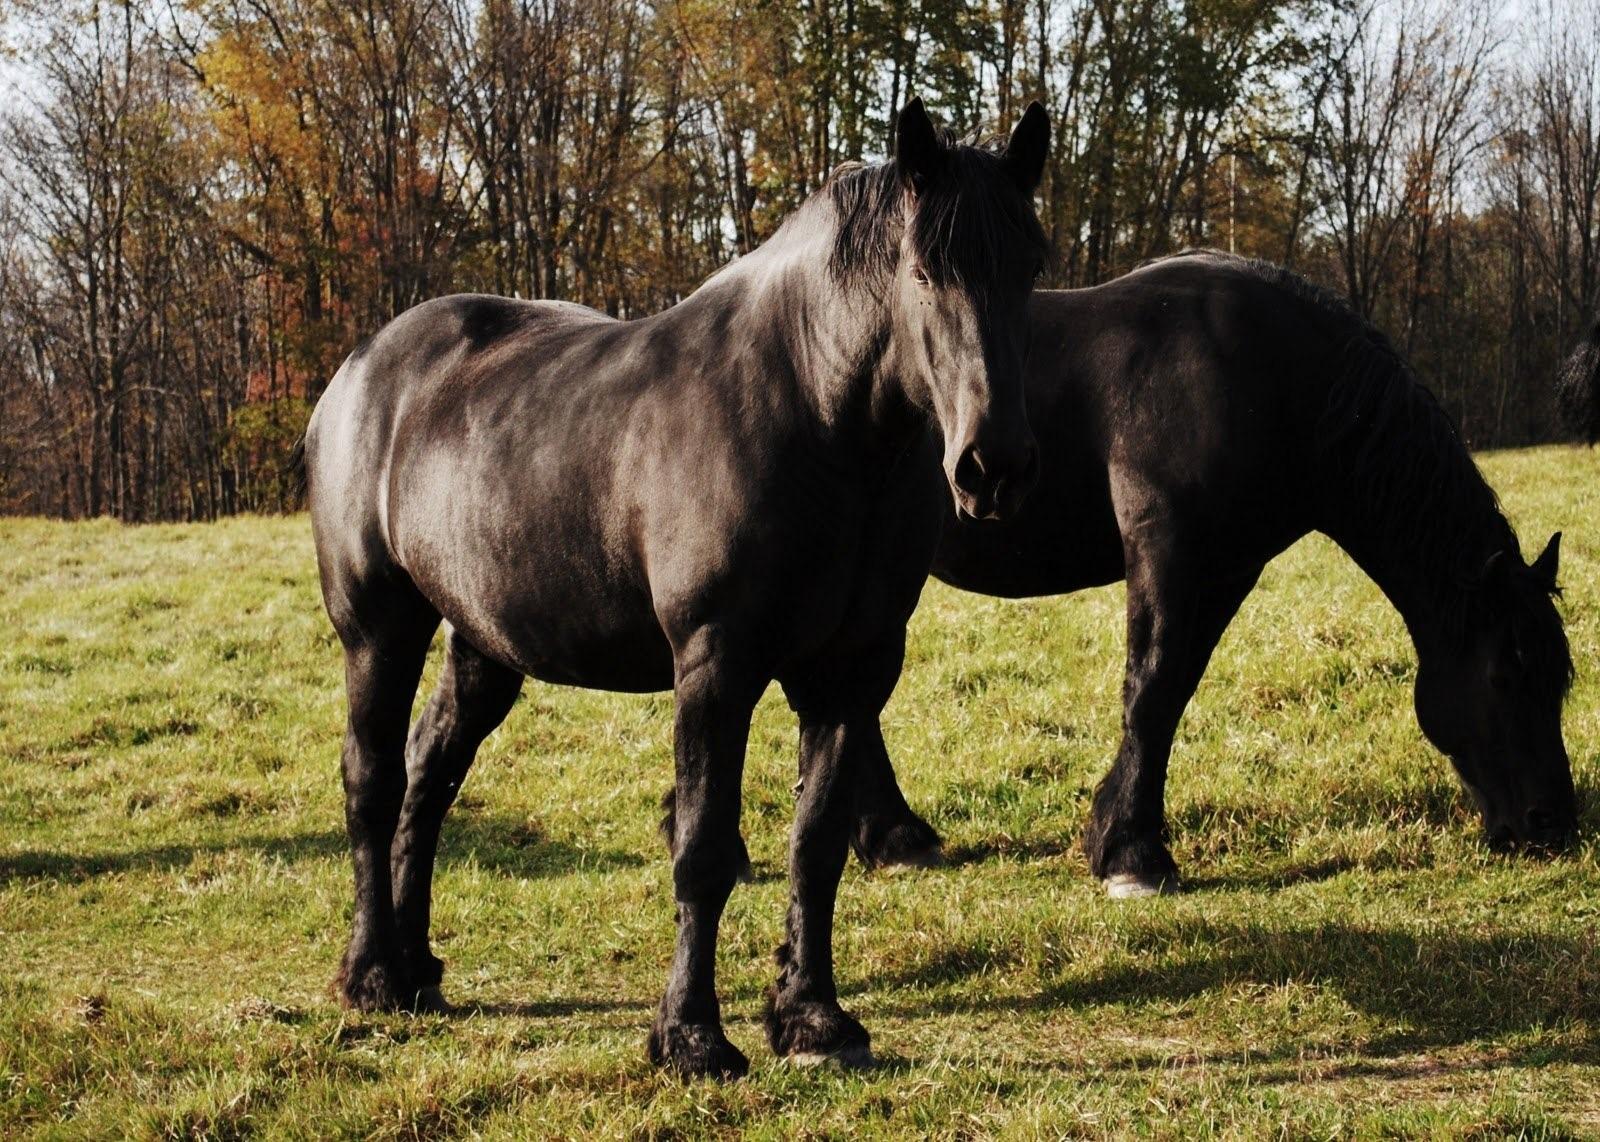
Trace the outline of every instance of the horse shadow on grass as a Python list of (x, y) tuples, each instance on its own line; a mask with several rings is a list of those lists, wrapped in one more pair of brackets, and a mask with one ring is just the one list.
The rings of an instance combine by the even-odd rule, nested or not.
[[(1363, 1044), (1362, 1054), (1380, 1056), (1430, 1050), (1560, 1028), (1565, 1030), (1563, 1046), (1544, 1044), (1531, 1050), (1540, 1058), (1600, 1063), (1600, 1040), (1592, 1029), (1600, 1024), (1600, 937), (1527, 931), (1408, 930), (1334, 922), (1283, 927), (1189, 919), (1128, 936), (1128, 962), (1085, 973), (1068, 973), (1026, 994), (938, 994), (942, 990), (1026, 960), (1026, 949), (991, 945), (955, 946), (904, 972), (871, 981), (872, 989), (890, 1000), (875, 1010), (917, 1018), (932, 1012), (955, 1015), (1043, 1014), (1062, 1009), (1160, 1007), (1242, 987), (1252, 990), (1298, 983), (1331, 990), (1351, 1007), (1383, 1023), (1385, 1030)], [(914, 1005), (902, 1002), (907, 990), (925, 993)], [(1570, 1032), (1580, 1027), (1584, 1034), (1574, 1043)]]
[(944, 851), (942, 863), (945, 868), (959, 868), (969, 865), (1007, 861), (1027, 863), (1066, 859), (1086, 866), (1086, 861), (1082, 858), (1081, 841), (1077, 836), (1060, 837), (1032, 836), (998, 836), (990, 839), (949, 845)]
[[(81, 884), (107, 875), (180, 870), (188, 867), (199, 857), (243, 853), (291, 864), (347, 855), (349, 845), (343, 829), (328, 829), (291, 835), (258, 833), (200, 841), (193, 844), (165, 844), (114, 852), (92, 853), (38, 849), (0, 853), (0, 884), (49, 879)], [(581, 846), (550, 836), (524, 818), (475, 810), (457, 812), (446, 824), (441, 839), (438, 863), (441, 869), (468, 864), (515, 878), (534, 879), (636, 868), (645, 864), (648, 856), (628, 849)]]

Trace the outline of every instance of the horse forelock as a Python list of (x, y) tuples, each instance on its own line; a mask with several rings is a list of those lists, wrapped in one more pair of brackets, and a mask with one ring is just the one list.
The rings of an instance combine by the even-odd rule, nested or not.
[(1517, 651), (1529, 679), (1540, 693), (1557, 693), (1564, 697), (1569, 692), (1576, 676), (1568, 636), (1553, 599), (1561, 594), (1559, 587), (1538, 581), (1532, 573), (1525, 571), (1514, 576), (1514, 582), (1496, 608), (1506, 614), (1516, 641)]
[(912, 253), (931, 280), (941, 285), (978, 284), (996, 277), (1004, 250), (1019, 245), (1042, 256), (1048, 252), (1048, 241), (1028, 201), (1005, 168), (1003, 157), (994, 147), (960, 143), (947, 131), (940, 131), (945, 147), (943, 169), (913, 198), (904, 191), (895, 159), (869, 165), (848, 164), (836, 169), (825, 187), (837, 211), (838, 226), (830, 265), (836, 276), (848, 281), (863, 278), (881, 280), (899, 264), (902, 240), (909, 234)]

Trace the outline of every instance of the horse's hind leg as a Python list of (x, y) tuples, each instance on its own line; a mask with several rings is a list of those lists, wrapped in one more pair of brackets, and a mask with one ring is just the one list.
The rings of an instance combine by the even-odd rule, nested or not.
[(1164, 790), (1168, 760), (1177, 725), (1221, 636), (1259, 576), (1259, 569), (1225, 579), (1205, 579), (1205, 567), (1185, 560), (1165, 544), (1153, 544), (1154, 550), (1128, 546), (1127, 663), (1125, 680), (1123, 738), (1114, 764), (1096, 792), (1083, 843), (1092, 871), (1113, 897), (1144, 896), (1177, 889), (1178, 872), (1165, 842)]
[(355, 896), (351, 938), (334, 985), (345, 1004), (362, 1010), (395, 1009), (409, 1004), (417, 992), (408, 984), (399, 951), (391, 891), (390, 851), (406, 786), (404, 755), (408, 720), (431, 636), (440, 619), (410, 584), (387, 583), (377, 589), (341, 593), (341, 607), (329, 607), (345, 646), (348, 718), (342, 757), (347, 826), (354, 868)]
[(440, 829), (482, 741), (501, 723), (516, 701), (523, 675), (485, 657), (453, 630), (449, 633), (445, 663), (437, 687), (411, 732), (406, 748), (407, 785), (392, 848), (392, 877), (398, 941), (406, 982), (420, 1007), (443, 1007), (440, 983), (444, 964), (431, 953), (429, 942), (432, 879)]
[[(850, 834), (850, 846), (865, 868), (926, 868), (938, 866), (942, 860), (942, 842), (935, 829), (912, 810), (899, 787), (878, 723), (857, 728), (856, 760), (855, 821)], [(663, 818), (659, 829), (671, 849), (675, 826), (675, 790), (669, 789), (662, 800)], [(752, 878), (749, 857), (740, 838), (741, 880)]]
[(851, 835), (851, 847), (865, 867), (924, 868), (938, 866), (942, 862), (941, 841), (936, 831), (910, 808), (898, 784), (879, 724), (875, 721), (870, 727), (861, 727), (860, 746), (856, 764), (856, 819)]

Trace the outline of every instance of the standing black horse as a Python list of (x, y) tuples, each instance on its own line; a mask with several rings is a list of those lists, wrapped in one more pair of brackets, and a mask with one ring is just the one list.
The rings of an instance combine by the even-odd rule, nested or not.
[[(459, 295), (424, 304), (397, 319), (347, 360), (317, 407), (305, 441), (311, 512), (326, 607), (345, 648), (349, 717), (342, 764), (355, 873), (354, 927), (336, 985), (344, 1001), (363, 1009), (436, 1002), (443, 968), (428, 946), (431, 876), (441, 823), (483, 738), (506, 716), (525, 677), (594, 688), (675, 691), (677, 947), (649, 1043), (651, 1060), (689, 1074), (738, 1075), (749, 1064), (723, 1034), (714, 982), (717, 927), (739, 867), (740, 782), (751, 710), (774, 678), (798, 714), (804, 787), (792, 836), (787, 936), (766, 1017), (772, 1047), (786, 1056), (863, 1055), (869, 1036), (836, 1000), (831, 943), (834, 900), (847, 845), (855, 767), (901, 669), (905, 625), (927, 574), (943, 511), (926, 423), (939, 424), (949, 488), (960, 511), (983, 518), (1014, 511), (1037, 472), (1021, 387), (1028, 296), (1045, 245), (1029, 200), (1041, 174), (1049, 132), (1043, 108), (1030, 106), (1002, 154), (952, 144), (914, 101), (900, 116), (894, 160), (838, 174), (761, 247), (660, 316), (623, 323), (575, 305)], [(407, 737), (407, 721), (429, 643), (442, 618), (449, 626), (447, 657), (437, 690)]]
[[(1418, 653), (1415, 707), (1422, 731), (1452, 762), (1480, 807), (1490, 843), (1556, 846), (1575, 828), (1575, 797), (1559, 717), (1573, 671), (1555, 595), (1559, 534), (1529, 566), (1514, 533), (1447, 416), (1385, 339), (1338, 299), (1279, 267), (1199, 250), (1162, 260), (1098, 288), (1034, 294), (1026, 400), (1041, 450), (1041, 480), (1021, 512), (1003, 522), (948, 521), (933, 574), (957, 587), (1006, 598), (1057, 594), (1127, 579), (1127, 652), (1122, 743), (1110, 772), (1098, 788), (1084, 840), (1091, 868), (1114, 896), (1143, 895), (1177, 886), (1177, 870), (1164, 842), (1163, 788), (1174, 731), (1217, 643), (1266, 563), (1309, 531), (1321, 531), (1340, 545), (1381, 588), (1403, 617)], [(855, 846), (870, 861), (886, 835), (901, 838), (901, 854), (936, 851), (937, 837), (907, 809), (881, 747), (865, 770)]]

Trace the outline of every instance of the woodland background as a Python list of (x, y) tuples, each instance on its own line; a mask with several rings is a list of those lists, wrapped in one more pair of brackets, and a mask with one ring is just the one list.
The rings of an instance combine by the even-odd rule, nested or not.
[(1281, 261), (1346, 295), (1405, 351), (1477, 448), (1557, 437), (1549, 390), (1555, 367), (1595, 311), (1600, 278), (1600, 0), (1381, 0), (219, 0), (7, 0), (0, 8), (6, 55), (0, 123), (0, 512), (128, 520), (195, 519), (294, 506), (286, 458), (322, 385), (358, 340), (416, 301), (460, 289), (575, 300), (627, 317), (670, 306), (728, 259), (756, 244), (842, 160), (883, 155), (896, 109), (915, 93), (961, 132), (1004, 132), (1030, 98), (1045, 102), (1057, 130), (1039, 207), (1056, 252), (1045, 285), (1093, 285), (1166, 251), (1206, 244)]

